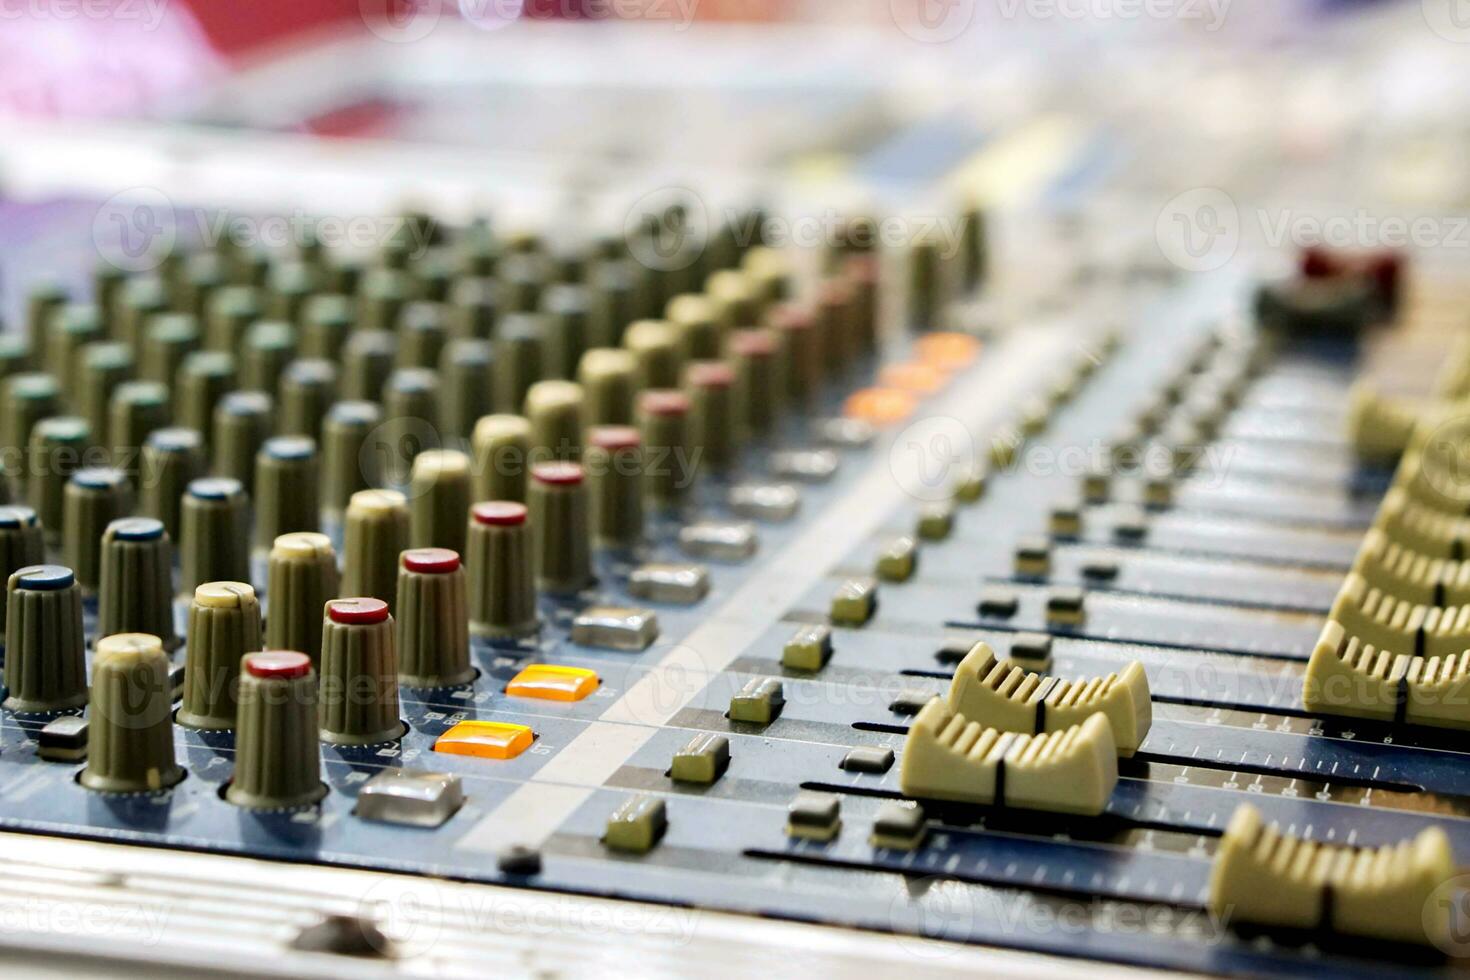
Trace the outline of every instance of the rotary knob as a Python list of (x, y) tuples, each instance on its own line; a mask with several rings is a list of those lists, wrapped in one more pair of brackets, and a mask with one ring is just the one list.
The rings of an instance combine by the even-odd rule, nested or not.
[(82, 785), (96, 791), (114, 793), (137, 793), (163, 790), (179, 782), (185, 774), (175, 758), (169, 661), (158, 638), (147, 634), (119, 634), (98, 640), (94, 662), (88, 760), (80, 778)]
[(466, 583), (466, 577), (457, 552), (439, 548), (407, 550), (402, 556), (397, 595), (397, 620), (400, 682), (415, 687), (447, 687), (467, 683), (476, 675), (470, 662)]
[(463, 552), (467, 520), (472, 494), (469, 456), (454, 450), (429, 450), (419, 454), (412, 464), (410, 480), (411, 513), (410, 528), (410, 544), (416, 548), (447, 548), (457, 553)]
[(625, 425), (633, 422), (635, 398), (638, 388), (638, 364), (636, 356), (629, 350), (609, 348), (595, 348), (585, 353), (579, 365), (577, 379), (583, 389), (584, 399), (585, 425)]
[(101, 537), (101, 566), (97, 616), (97, 634), (103, 637), (117, 633), (145, 633), (158, 636), (167, 652), (178, 646), (174, 623), (172, 584), (172, 546), (162, 522), (154, 518), (139, 517), (115, 520), (107, 526)]
[(319, 465), (314, 439), (297, 436), (281, 436), (266, 440), (256, 457), (255, 466), (256, 477), (255, 542), (257, 548), (265, 550), (282, 534), (301, 531), (311, 532), (319, 529)]
[(470, 628), (474, 635), (493, 638), (516, 638), (534, 633), (537, 627), (537, 614), (528, 511), (525, 505), (515, 501), (492, 501), (475, 504), (472, 508), (468, 531), (467, 552)]
[(32, 565), (13, 572), (7, 582), (5, 681), (10, 694), (3, 705), (11, 711), (29, 713), (66, 710), (88, 703), (82, 619), (81, 591), (70, 568), (52, 565)]
[(323, 424), (321, 507), (334, 517), (341, 515), (356, 492), (369, 489), (379, 483), (379, 462), (376, 452), (365, 451), (372, 433), (382, 424), (382, 411), (376, 403), (369, 401), (341, 401), (332, 406)]
[(410, 517), (404, 496), (394, 490), (367, 490), (353, 494), (345, 516), (344, 541), (344, 570), (342, 588), (344, 595), (374, 597), (389, 605), (396, 596), (398, 557), (409, 545)]
[(192, 430), (177, 428), (164, 428), (152, 432), (144, 444), (142, 455), (142, 470), (149, 478), (141, 481), (140, 513), (160, 520), (171, 539), (178, 541), (182, 527), (182, 499), (188, 486), (204, 472), (204, 456), (201, 436)]
[(75, 571), (78, 582), (86, 593), (93, 593), (99, 585), (101, 552), (103, 532), (109, 524), (132, 511), (132, 489), (125, 475), (119, 470), (104, 468), (88, 468), (76, 471), (64, 490), (62, 541), (63, 561)]
[(529, 422), (521, 416), (500, 414), (483, 417), (476, 425), (472, 439), (475, 462), (475, 498), (481, 500), (508, 500), (521, 501), (525, 500), (527, 463), (530, 451), (531, 429)]
[(401, 736), (404, 729), (399, 717), (398, 677), (395, 628), (387, 603), (373, 597), (335, 599), (327, 604), (323, 633), (318, 721), (320, 739), (333, 744), (360, 745), (391, 741)]
[(78, 466), (83, 454), (91, 443), (91, 428), (81, 417), (59, 416), (41, 420), (32, 429), (27, 451), (26, 474), (27, 501), (39, 516), (48, 543), (60, 543), (63, 525), (64, 487)]
[(182, 501), (180, 540), (183, 595), (191, 595), (200, 584), (215, 581), (249, 581), (249, 540), (248, 531), (250, 512), (248, 499), (239, 481), (226, 478), (202, 478), (190, 483)]
[(260, 607), (253, 588), (242, 582), (223, 581), (203, 584), (196, 589), (188, 614), (185, 680), (182, 706), (177, 718), (182, 725), (203, 729), (228, 729), (236, 726), (237, 686), (241, 656), (261, 648), (262, 635)]
[(642, 541), (644, 526), (643, 493), (643, 458), (641, 437), (637, 429), (630, 426), (597, 426), (588, 430), (585, 469), (588, 486), (590, 521), (594, 543), (599, 547), (617, 549), (632, 548)]
[(324, 798), (327, 789), (321, 778), (320, 752), (317, 739), (317, 681), (310, 658), (297, 651), (272, 651), (249, 653), (241, 660), (235, 745), (236, 767), (225, 795), (228, 802), (249, 809), (279, 809), (309, 806)]
[[(6, 579), (19, 568), (44, 563), (45, 546), (41, 527), (34, 511), (28, 507), (16, 505), (12, 506), (0, 506), (0, 572)], [(0, 602), (0, 636), (4, 632), (6, 602)]]
[(532, 468), (528, 497), (537, 587), (548, 594), (573, 596), (593, 582), (590, 558), (587, 495), (582, 467), (572, 463), (545, 463)]
[(275, 540), (268, 559), (268, 590), (270, 614), (267, 620), (266, 645), (272, 649), (302, 651), (316, 663), (321, 652), (322, 617), (326, 602), (339, 595), (339, 576), (334, 549), (329, 538), (321, 533), (302, 532), (283, 535)]
[(529, 388), (525, 401), (525, 415), (531, 427), (531, 458), (536, 461), (567, 460), (574, 461), (580, 458), (582, 439), (583, 392), (580, 385), (570, 381), (550, 380), (535, 383)]
[(227, 394), (216, 407), (213, 423), (213, 474), (239, 480), (249, 494), (256, 493), (254, 483), (257, 454), (274, 429), (274, 407), (272, 398), (263, 391), (238, 391)]

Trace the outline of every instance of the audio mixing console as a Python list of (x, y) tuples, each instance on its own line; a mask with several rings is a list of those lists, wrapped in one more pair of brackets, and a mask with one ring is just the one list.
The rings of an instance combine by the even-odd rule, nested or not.
[[(301, 107), (300, 71), (369, 57), (351, 45), (284, 58), (167, 130), (178, 155), (102, 186), (71, 174), (69, 194), (0, 209), (11, 327), (0, 339), (5, 701), (0, 706), (0, 828), (5, 847), (4, 943), (17, 956), (97, 968), (351, 975), (884, 969), (1020, 973), (1114, 964), (1213, 974), (1453, 973), (1467, 952), (1470, 843), (1470, 514), (1466, 276), (1453, 248), (1264, 244), (1241, 227), (1299, 200), (1302, 214), (1399, 213), (1373, 112), (1351, 108), (1313, 132), (1269, 128), (1280, 52), (1234, 62), (1245, 77), (1220, 112), (1265, 121), (1213, 158), (1183, 104), (1219, 81), (1141, 45), (1137, 71), (1179, 71), (1175, 145), (1133, 118), (1125, 79), (1078, 123), (1075, 88), (985, 116), (956, 110), (983, 85), (896, 115), (860, 75), (866, 49), (853, 39), (823, 70), (698, 104), (707, 121), (694, 148), (669, 147), (645, 121), (640, 158), (601, 129), (559, 130), (547, 174), (513, 154), (407, 186), (375, 176), (354, 213), (336, 177), (388, 169), (404, 150), (366, 140), (332, 145), (266, 131)], [(1289, 55), (1367, 87), (1386, 77), (1352, 30)], [(549, 27), (532, 44), (458, 35), (427, 53), (498, 42), (508, 61), (607, 56)], [(446, 125), (414, 83), (380, 79), (414, 140)], [(44, 187), (45, 154), (79, 147), (38, 135), (8, 152), (19, 186)], [(598, 113), (652, 99), (641, 78), (596, 88)], [(576, 101), (532, 86), (511, 112), (519, 125)], [(1452, 235), (1464, 182), (1415, 211)], [(285, 160), (278, 188), (238, 188), (275, 153)], [(723, 169), (718, 134), (760, 107)], [(371, 229), (371, 248), (339, 246), (348, 213)], [(614, 34), (627, 72), (643, 33)], [(765, 50), (798, 50), (803, 37), (771, 32)], [(121, 157), (133, 129), (94, 137)]]

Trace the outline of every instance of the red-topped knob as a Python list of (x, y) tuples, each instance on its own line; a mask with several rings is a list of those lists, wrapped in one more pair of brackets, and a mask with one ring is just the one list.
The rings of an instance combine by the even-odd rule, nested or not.
[(305, 654), (293, 651), (263, 651), (247, 654), (244, 659), (245, 672), (254, 677), (264, 679), (293, 679), (307, 676), (312, 670), (311, 660)]
[(424, 548), (405, 551), (402, 556), (402, 563), (405, 570), (425, 574), (444, 574), (458, 570), (461, 564), (460, 555), (453, 550), (441, 548)]
[(491, 501), (474, 504), (471, 510), (472, 516), (476, 523), (488, 526), (517, 526), (526, 523), (528, 511), (524, 504), (511, 501)]
[(387, 603), (379, 599), (370, 597), (358, 597), (333, 600), (327, 604), (329, 618), (336, 623), (346, 625), (371, 624), (381, 623), (389, 617), (389, 608)]
[(572, 486), (580, 484), (583, 480), (583, 471), (580, 465), (567, 462), (550, 462), (533, 466), (531, 470), (531, 477), (539, 483), (556, 486)]

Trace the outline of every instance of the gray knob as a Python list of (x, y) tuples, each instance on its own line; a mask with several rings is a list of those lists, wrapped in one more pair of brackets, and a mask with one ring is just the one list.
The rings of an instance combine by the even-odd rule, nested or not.
[(32, 565), (14, 571), (7, 581), (5, 682), (10, 693), (3, 706), (13, 711), (27, 713), (63, 710), (84, 705), (88, 699), (83, 635), (81, 592), (70, 569), (53, 565)]
[(279, 384), (280, 411), (279, 429), (282, 434), (303, 436), (314, 439), (320, 435), (325, 418), (337, 398), (338, 373), (334, 364), (328, 360), (293, 360), (280, 377)]
[(470, 461), (466, 454), (452, 450), (431, 450), (418, 454), (412, 465), (409, 494), (411, 502), (410, 546), (414, 548), (447, 548), (458, 554), (463, 551), (466, 532), (466, 523), (472, 496)]
[(274, 406), (272, 397), (262, 390), (230, 392), (220, 401), (215, 410), (212, 442), (214, 475), (240, 480), (247, 493), (254, 493), (256, 455), (274, 430)]
[(728, 269), (712, 274), (707, 281), (705, 292), (714, 302), (717, 318), (726, 332), (758, 325), (758, 303), (753, 283), (743, 271)]
[(324, 360), (336, 362), (340, 356), (355, 321), (355, 311), (351, 301), (347, 296), (336, 294), (319, 294), (308, 299), (303, 309), (303, 320), (300, 338), (300, 353), (303, 358)]
[(101, 538), (101, 566), (98, 602), (97, 635), (104, 636), (120, 633), (145, 633), (158, 636), (167, 652), (179, 646), (174, 624), (172, 578), (172, 545), (160, 520), (144, 517), (116, 519), (107, 526)]
[(250, 390), (273, 391), (281, 380), (286, 367), (294, 359), (296, 351), (296, 331), (290, 323), (272, 320), (257, 322), (250, 327), (245, 336), (239, 363), (239, 383), (241, 387)]
[(359, 286), (358, 301), (358, 317), (359, 329), (371, 331), (394, 331), (404, 305), (414, 297), (416, 288), (411, 276), (399, 269), (378, 267), (367, 270)]
[(578, 369), (577, 379), (583, 388), (585, 412), (584, 426), (632, 424), (634, 416), (634, 403), (638, 387), (638, 372), (637, 359), (633, 353), (624, 349), (594, 348), (584, 355)]
[(685, 388), (690, 402), (689, 443), (691, 464), (705, 466), (717, 472), (725, 472), (734, 464), (737, 448), (735, 436), (738, 429), (735, 413), (735, 394), (736, 372), (725, 361), (697, 361), (688, 365), (685, 372)]
[(394, 333), (384, 330), (367, 330), (359, 329), (350, 335), (343, 349), (340, 391), (342, 399), (376, 401), (381, 397), (384, 385), (393, 368), (396, 357), (397, 341)]
[(542, 376), (542, 321), (539, 315), (517, 313), (502, 317), (494, 343), (494, 391), (497, 408), (502, 412), (515, 412), (521, 409), (528, 389)]
[(104, 468), (89, 468), (76, 471), (64, 489), (62, 536), (63, 561), (75, 572), (78, 583), (86, 594), (95, 592), (100, 582), (101, 554), (103, 533), (112, 522), (129, 514), (133, 508), (133, 491), (125, 475), (120, 470)]
[(467, 445), (477, 420), (493, 412), (493, 349), (489, 341), (476, 339), (453, 340), (446, 346), (439, 364), (440, 389), (439, 394), (439, 424), (446, 442), (453, 445)]
[(449, 321), (451, 332), (457, 338), (468, 339), (491, 340), (499, 314), (499, 285), (494, 279), (477, 277), (487, 274), (477, 273), (476, 277), (462, 278), (455, 283), (451, 290), (450, 298)]
[(64, 505), (64, 489), (71, 476), (82, 464), (83, 456), (91, 444), (91, 428), (83, 418), (67, 416), (59, 416), (40, 420), (32, 429), (27, 451), (26, 478), (27, 501), (39, 516), (48, 542), (59, 543), (63, 525)]
[(190, 483), (183, 497), (180, 522), (181, 588), (183, 596), (191, 596), (196, 588), (210, 581), (249, 581), (249, 523), (250, 511), (248, 498), (239, 482), (228, 478), (201, 478)]
[(640, 388), (672, 388), (678, 386), (683, 360), (683, 351), (679, 329), (669, 322), (664, 320), (639, 320), (630, 325), (624, 335), (623, 346), (635, 355), (638, 365), (638, 384)]
[(319, 530), (319, 467), (315, 442), (309, 438), (294, 436), (281, 436), (266, 440), (256, 458), (256, 501), (254, 534), (256, 547), (265, 551), (281, 535), (291, 532)]
[(353, 495), (345, 514), (343, 594), (349, 596), (373, 597), (389, 604), (395, 599), (399, 555), (409, 547), (410, 516), (404, 495), (392, 490), (366, 490)]
[(317, 679), (310, 659), (300, 652), (274, 650), (248, 654), (242, 659), (239, 674), (238, 717), (235, 740), (235, 770), (225, 794), (228, 802), (248, 809), (272, 809), (310, 806), (323, 798), (328, 790), (321, 777), (320, 753), (317, 738)]
[(179, 369), (175, 386), (175, 415), (181, 425), (205, 434), (209, 432), (217, 403), (230, 391), (236, 389), (236, 368), (233, 355), (220, 351), (197, 351), (186, 356)]
[(318, 287), (319, 277), (315, 268), (308, 263), (300, 260), (290, 260), (273, 264), (267, 276), (266, 314), (276, 320), (294, 324), (299, 321), (305, 301)]
[(717, 307), (712, 300), (701, 294), (686, 294), (675, 298), (668, 303), (666, 318), (676, 329), (685, 357), (689, 359), (711, 359), (719, 357), (722, 347), (722, 331)]
[(666, 508), (676, 508), (686, 497), (692, 483), (693, 474), (689, 449), (689, 428), (690, 400), (684, 393), (674, 390), (651, 390), (643, 393), (639, 398), (638, 415), (645, 456), (645, 489), (648, 501), (653, 505)]
[(329, 538), (324, 534), (303, 532), (284, 535), (276, 539), (270, 552), (268, 566), (268, 595), (270, 606), (266, 626), (266, 645), (272, 649), (294, 650), (306, 653), (315, 664), (320, 656), (323, 612), (326, 602), (340, 594), (336, 555)]
[(188, 314), (169, 314), (155, 318), (146, 329), (141, 345), (139, 372), (140, 378), (170, 386), (175, 382), (181, 365), (188, 355), (200, 349), (201, 341), (198, 319)]
[(844, 265), (844, 271), (852, 290), (852, 319), (858, 342), (858, 350), (865, 355), (872, 355), (878, 348), (880, 337), (878, 292), (880, 273), (879, 260), (873, 255), (856, 255), (848, 258)]
[(158, 637), (133, 633), (104, 637), (97, 642), (94, 663), (87, 765), (79, 778), (83, 786), (94, 791), (117, 793), (157, 792), (177, 784), (185, 774), (175, 759), (169, 662)]
[(396, 363), (399, 368), (436, 368), (448, 337), (448, 329), (442, 309), (438, 303), (426, 302), (415, 302), (406, 306), (397, 324), (398, 348)]
[(189, 607), (183, 701), (178, 717), (179, 723), (194, 728), (217, 730), (233, 728), (236, 723), (237, 688), (241, 657), (262, 647), (261, 608), (253, 588), (242, 582), (221, 581), (203, 584), (196, 589)]
[(163, 428), (150, 434), (144, 445), (141, 461), (140, 482), (141, 489), (139, 510), (141, 514), (156, 518), (162, 522), (171, 539), (178, 541), (181, 530), (182, 498), (189, 484), (204, 473), (204, 460), (202, 440), (198, 432), (180, 428)]
[[(3, 435), (3, 445), (24, 452), (29, 443), (32, 430), (40, 420), (59, 414), (62, 396), (57, 381), (49, 374), (23, 373), (7, 378), (4, 387), (4, 405), (0, 415), (0, 431)], [(20, 468), (21, 481), (23, 485), (25, 466)]]
[(543, 323), (546, 332), (543, 336), (544, 377), (567, 379), (574, 377), (580, 359), (588, 346), (589, 316), (589, 302), (586, 289), (579, 285), (559, 283), (548, 288), (542, 299)]
[(413, 458), (420, 452), (438, 446), (438, 434), (436, 424), (439, 381), (435, 371), (419, 368), (405, 368), (394, 371), (384, 390), (384, 422), (375, 439), (376, 445), (380, 447), (387, 471), (385, 475), (388, 481), (395, 484), (406, 482)]
[(822, 283), (817, 293), (815, 319), (822, 359), (828, 377), (842, 375), (862, 353), (862, 340), (853, 319), (853, 293), (851, 287), (842, 279), (832, 279)]
[[(65, 288), (58, 283), (50, 282), (37, 285), (29, 294), (23, 332), (19, 336), (27, 350), (38, 355), (42, 352), (49, 326), (61, 315), (67, 306), (68, 294)], [(97, 317), (96, 306), (91, 306), (92, 316)]]
[(382, 423), (382, 410), (372, 401), (343, 401), (332, 406), (323, 425), (322, 506), (325, 511), (335, 517), (342, 514), (354, 494), (377, 485), (381, 480), (379, 455), (369, 445), (369, 438)]
[(528, 511), (525, 505), (515, 501), (490, 501), (475, 504), (471, 511), (466, 555), (471, 632), (477, 636), (493, 638), (514, 638), (533, 634), (538, 626)]
[(61, 389), (70, 396), (77, 392), (75, 373), (78, 365), (80, 351), (88, 345), (105, 340), (106, 335), (96, 307), (75, 304), (66, 306), (50, 319), (46, 327), (41, 362), (44, 371), (56, 379)]
[(583, 392), (580, 385), (568, 381), (551, 380), (537, 382), (528, 389), (525, 401), (524, 414), (531, 426), (531, 460), (536, 463), (557, 460), (577, 461), (580, 457), (582, 441)]
[[(0, 506), (0, 572), (6, 579), (19, 568), (43, 563), (45, 559), (45, 548), (42, 530), (34, 510), (23, 505)], [(6, 602), (0, 602), (0, 635), (4, 634)]]
[(588, 484), (590, 519), (594, 543), (599, 547), (617, 549), (632, 548), (642, 541), (644, 524), (643, 495), (643, 455), (640, 432), (631, 426), (601, 426), (588, 429), (584, 466)]
[(321, 740), (335, 744), (361, 745), (390, 741), (402, 736), (404, 729), (399, 717), (398, 670), (394, 622), (385, 601), (367, 597), (337, 599), (327, 603), (323, 634), (318, 723)]
[(109, 420), (109, 402), (114, 391), (133, 376), (134, 360), (131, 348), (124, 344), (113, 342), (87, 344), (80, 352), (76, 369), (76, 389), (71, 400), (79, 415), (87, 420), (93, 432), (100, 438), (106, 433)]
[(120, 385), (113, 391), (110, 404), (106, 440), (113, 464), (135, 474), (139, 471), (142, 448), (152, 432), (168, 426), (170, 415), (168, 388), (164, 384), (152, 381), (129, 381)]
[(575, 595), (594, 581), (591, 569), (587, 495), (582, 467), (572, 463), (546, 463), (532, 467), (528, 493), (536, 584), (541, 591), (556, 595)]
[(729, 355), (736, 374), (735, 398), (735, 414), (742, 432), (758, 438), (768, 435), (776, 426), (785, 398), (780, 358), (781, 350), (780, 336), (770, 329), (738, 330), (730, 336)]
[(397, 632), (400, 682), (413, 687), (447, 687), (468, 683), (476, 674), (470, 662), (466, 578), (458, 553), (447, 549), (425, 548), (403, 552), (399, 576), (397, 600)]
[(491, 415), (480, 419), (475, 428), (472, 443), (474, 455), (474, 491), (477, 500), (505, 500), (524, 501), (531, 434), (530, 424), (524, 417), (513, 415)]
[(258, 289), (251, 285), (238, 285), (221, 288), (214, 292), (206, 305), (204, 345), (208, 351), (231, 352), (239, 349), (249, 326), (261, 318), (263, 311)]
[(810, 407), (820, 393), (826, 370), (822, 339), (816, 319), (806, 307), (793, 304), (786, 304), (775, 308), (767, 315), (768, 322), (779, 338), (777, 349), (779, 364), (778, 370), (784, 383), (782, 395), (784, 403), (798, 409)]
[(642, 281), (636, 268), (626, 261), (609, 260), (597, 263), (591, 272), (588, 285), (588, 319), (586, 337), (588, 347), (615, 347), (620, 344), (627, 325), (644, 313), (648, 305), (644, 297), (638, 294)]

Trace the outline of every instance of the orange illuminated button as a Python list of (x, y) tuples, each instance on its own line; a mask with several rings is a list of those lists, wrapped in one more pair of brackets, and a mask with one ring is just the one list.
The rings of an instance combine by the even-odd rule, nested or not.
[(922, 336), (915, 342), (915, 354), (918, 360), (940, 369), (950, 371), (961, 369), (973, 362), (979, 353), (980, 343), (977, 339), (966, 334), (938, 332)]
[(894, 388), (879, 387), (859, 390), (848, 397), (844, 405), (844, 413), (847, 417), (868, 422), (876, 426), (884, 426), (904, 420), (912, 414), (917, 404), (916, 396), (909, 392)]
[(526, 750), (533, 741), (533, 730), (523, 725), (470, 720), (458, 723), (438, 738), (433, 745), (434, 752), (502, 760), (513, 759)]
[(519, 672), (508, 684), (505, 692), (510, 696), (569, 702), (583, 700), (598, 687), (599, 680), (596, 671), (583, 668), (553, 665), (531, 665)]
[(886, 387), (901, 389), (923, 395), (935, 393), (943, 387), (947, 379), (946, 373), (938, 367), (929, 363), (909, 362), (889, 365), (880, 370), (879, 383)]

